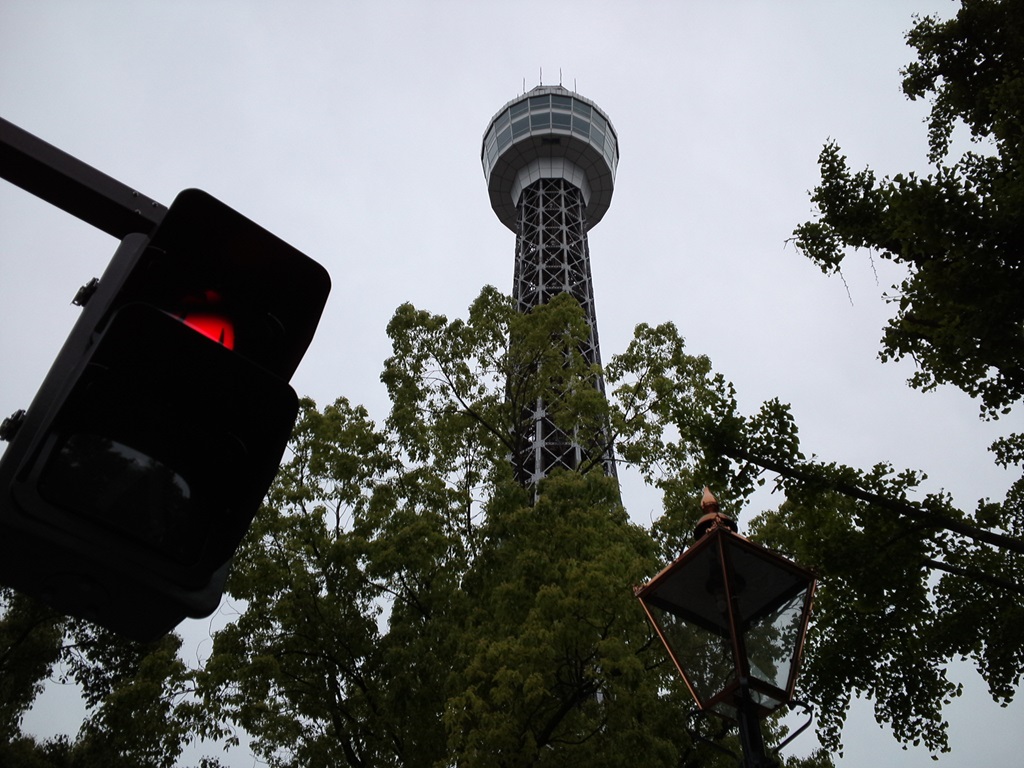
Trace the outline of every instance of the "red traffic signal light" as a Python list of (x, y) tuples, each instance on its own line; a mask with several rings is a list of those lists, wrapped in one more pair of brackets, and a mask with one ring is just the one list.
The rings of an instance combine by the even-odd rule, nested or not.
[(174, 627), (183, 617), (209, 615), (219, 602), (230, 560), (275, 474), (297, 414), (297, 397), (288, 382), (312, 339), (331, 284), (322, 266), (204, 192), (182, 191), (151, 236), (129, 235), (123, 240), (0, 461), (0, 577), (0, 581), (135, 638), (151, 638)]
[(234, 349), (234, 325), (232, 319), (222, 305), (223, 299), (216, 291), (206, 290), (185, 298), (179, 317), (185, 325), (230, 349)]

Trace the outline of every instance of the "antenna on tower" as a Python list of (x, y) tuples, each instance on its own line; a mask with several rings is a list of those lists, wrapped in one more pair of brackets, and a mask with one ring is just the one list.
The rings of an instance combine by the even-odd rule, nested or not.
[(559, 68), (559, 86), (562, 86), (562, 70), (563, 69)]
[(523, 93), (525, 96), (526, 91), (525, 86), (525, 76), (523, 79)]
[(543, 86), (543, 78), (542, 67), (540, 67), (539, 70), (539, 85)]
[(573, 90), (574, 92), (578, 92), (576, 81), (576, 79), (574, 76), (574, 86)]

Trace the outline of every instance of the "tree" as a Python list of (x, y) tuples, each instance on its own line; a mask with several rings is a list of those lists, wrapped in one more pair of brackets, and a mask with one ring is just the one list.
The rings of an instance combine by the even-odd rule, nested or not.
[(642, 582), (656, 564), (653, 545), (646, 533), (629, 523), (618, 499), (617, 483), (597, 472), (586, 474), (564, 472), (548, 478), (532, 506), (520, 493), (490, 507), (480, 551), (463, 583), (471, 602), (450, 686), (453, 693), (445, 708), (451, 746), (465, 766), (621, 765), (626, 755), (643, 753), (654, 766), (678, 764), (678, 737), (670, 715), (684, 709), (681, 701), (666, 702), (658, 689), (665, 675), (647, 668), (661, 661), (649, 648), (649, 633), (635, 600), (624, 585)]
[[(146, 765), (170, 765), (187, 737), (236, 741), (239, 727), (252, 736), (254, 751), (271, 765), (447, 765), (622, 764), (642, 749), (650, 765), (726, 765), (729, 758), (709, 745), (738, 749), (724, 724), (689, 723), (690, 698), (649, 629), (630, 591), (687, 547), (699, 510), (699, 486), (709, 482), (734, 513), (745, 506), (767, 466), (780, 468), (787, 504), (750, 521), (753, 536), (819, 570), (822, 580), (802, 691), (820, 708), (824, 744), (837, 750), (850, 691), (869, 692), (900, 739), (943, 748), (941, 705), (957, 691), (944, 675), (944, 661), (959, 652), (986, 660), (988, 679), (1011, 697), (1019, 674), (1020, 598), (995, 577), (1020, 564), (965, 549), (961, 569), (975, 568), (993, 587), (979, 609), (973, 578), (951, 573), (933, 597), (928, 564), (940, 556), (948, 568), (964, 543), (891, 509), (919, 479), (882, 466), (866, 473), (804, 460), (787, 406), (770, 400), (753, 417), (739, 414), (732, 388), (704, 357), (690, 355), (672, 325), (638, 326), (633, 343), (607, 366), (612, 402), (593, 398), (592, 369), (577, 359), (583, 314), (570, 298), (561, 299), (521, 317), (506, 298), (488, 287), (462, 322), (401, 306), (389, 328), (395, 350), (383, 374), (394, 404), (383, 429), (343, 398), (321, 410), (304, 400), (285, 463), (238, 556), (227, 588), (240, 616), (214, 636), (213, 653), (203, 668), (182, 672), (174, 636), (148, 649), (92, 634), (68, 660), (95, 710), (76, 741), (34, 745), (20, 739), (15, 748), (50, 765), (78, 765), (91, 754)], [(664, 492), (665, 513), (648, 531), (630, 523), (600, 462), (524, 487), (509, 460), (536, 398), (542, 397), (565, 434), (606, 436)], [(1008, 621), (997, 627), (974, 620), (995, 604)], [(958, 515), (938, 496), (928, 502), (955, 522)], [(799, 764), (826, 767), (831, 759), (823, 752)], [(559, 386), (528, 380), (547, 370)], [(836, 487), (859, 489), (862, 498), (839, 492)], [(768, 722), (769, 742), (779, 734)]]
[[(997, 702), (1008, 703), (1019, 685), (1024, 655), (1024, 478), (1013, 484), (1001, 505), (984, 499), (973, 512), (956, 509), (947, 493), (927, 493), (920, 502), (908, 497), (924, 481), (925, 473), (879, 465), (863, 470), (805, 458), (787, 405), (771, 400), (754, 416), (738, 415), (731, 388), (704, 368), (704, 393), (676, 387), (692, 365), (672, 327), (640, 328), (631, 348), (608, 368), (620, 394), (644, 403), (645, 420), (634, 437), (626, 430), (619, 448), (666, 490), (666, 514), (706, 476), (722, 484), (724, 498), (741, 507), (761, 473), (773, 474), (787, 501), (750, 521), (755, 537), (818, 571), (821, 580), (803, 686), (820, 708), (819, 737), (835, 750), (852, 692), (873, 698), (878, 721), (890, 723), (897, 738), (941, 752), (947, 746), (941, 707), (961, 690), (947, 675), (948, 661), (960, 657), (973, 660)], [(910, 355), (920, 366), (910, 383), (925, 390), (949, 383), (980, 399), (983, 415), (992, 419), (1010, 410), (1023, 396), (1024, 308), (1021, 304), (1024, 182), (1022, 111), (1024, 104), (1024, 3), (968, 0), (953, 20), (919, 19), (907, 37), (920, 59), (904, 70), (904, 90), (910, 98), (932, 97), (929, 158), (937, 167), (930, 175), (901, 174), (879, 180), (871, 170), (852, 174), (836, 143), (827, 144), (820, 157), (822, 181), (812, 195), (820, 215), (794, 232), (797, 247), (826, 273), (838, 272), (852, 249), (868, 249), (907, 267), (907, 277), (889, 297), (898, 310), (882, 338), (882, 361)], [(944, 166), (956, 122), (963, 122), (988, 152), (968, 152)], [(1024, 466), (1024, 437), (1011, 434), (991, 446), (998, 464)]]
[(651, 634), (630, 589), (660, 569), (659, 551), (647, 532), (629, 522), (619, 500), (617, 484), (594, 465), (550, 477), (537, 488), (524, 486), (511, 460), (538, 397), (568, 435), (605, 434), (608, 412), (605, 400), (593, 397), (592, 370), (577, 350), (587, 331), (580, 306), (566, 296), (521, 317), (506, 297), (487, 287), (470, 308), (468, 321), (450, 320), (403, 305), (388, 326), (395, 350), (382, 377), (392, 395), (392, 411), (383, 429), (376, 428), (364, 410), (341, 399), (321, 411), (305, 400), (291, 445), (291, 452), (237, 559), (227, 589), (246, 606), (236, 622), (215, 635), (212, 656), (199, 675), (203, 706), (216, 713), (205, 736), (228, 735), (231, 723), (253, 734), (255, 751), (272, 765), (433, 766), (619, 765), (642, 750), (651, 765), (715, 765), (706, 746), (694, 746), (682, 726), (691, 705)]
[[(452, 765), (621, 764), (642, 750), (653, 766), (719, 765), (725, 758), (685, 727), (693, 703), (649, 629), (632, 591), (676, 554), (678, 542), (660, 543), (626, 517), (615, 481), (604, 476), (600, 460), (551, 476), (538, 486), (526, 485), (514, 462), (539, 399), (558, 429), (590, 444), (611, 438), (611, 423), (640, 423), (629, 404), (614, 412), (592, 384), (595, 372), (578, 351), (589, 330), (577, 302), (562, 296), (524, 316), (514, 311), (509, 298), (488, 287), (471, 306), (468, 320), (449, 320), (404, 305), (388, 327), (395, 351), (382, 376), (392, 396), (392, 411), (382, 428), (343, 398), (322, 409), (304, 400), (286, 460), (234, 563), (227, 591), (239, 609), (238, 619), (215, 634), (211, 656), (201, 668), (185, 671), (174, 634), (153, 645), (128, 644), (83, 622), (71, 622), (13, 596), (3, 622), (19, 674), (10, 676), (9, 762), (55, 766), (106, 764), (171, 765), (187, 739), (200, 738), (236, 743), (239, 728), (251, 735), (253, 750), (271, 765)], [(57, 662), (83, 689), (90, 714), (77, 737), (38, 744), (18, 734), (16, 720)], [(734, 737), (703, 725), (715, 742), (736, 747)]]
[[(882, 337), (882, 361), (911, 357), (919, 367), (908, 383), (925, 391), (948, 383), (979, 399), (984, 418), (1007, 414), (1024, 396), (1024, 221), (1020, 213), (1024, 199), (1024, 4), (1019, 0), (964, 0), (954, 19), (919, 18), (906, 38), (919, 57), (903, 70), (903, 90), (910, 99), (931, 99), (928, 158), (935, 168), (930, 174), (901, 173), (879, 179), (870, 169), (853, 173), (836, 142), (828, 143), (820, 155), (821, 181), (812, 196), (820, 214), (794, 231), (795, 245), (827, 274), (839, 272), (850, 253), (862, 248), (906, 267), (906, 278), (885, 297), (897, 308)], [(1002, 504), (983, 499), (972, 514), (955, 508), (947, 494), (927, 494), (922, 502), (910, 503), (906, 494), (921, 483), (924, 474), (881, 465), (867, 471), (806, 461), (795, 444), (796, 431), (784, 411), (775, 406), (777, 419), (771, 444), (758, 443), (761, 426), (753, 421), (717, 434), (718, 445), (735, 460), (777, 472), (789, 498), (783, 508), (757, 521), (760, 535), (820, 568), (824, 578), (816, 627), (828, 640), (809, 663), (809, 686), (845, 702), (851, 688), (875, 697), (878, 717), (892, 723), (901, 739), (920, 738), (931, 750), (945, 746), (941, 714), (911, 702), (948, 700), (959, 688), (945, 678), (944, 664), (959, 655), (974, 660), (995, 701), (1008, 702), (1019, 684), (1024, 648), (1017, 638), (1024, 627), (1024, 478), (1013, 484)], [(1024, 436), (1013, 433), (991, 446), (998, 464), (1024, 466)], [(949, 163), (957, 126), (965, 127), (983, 151), (968, 151)], [(834, 712), (824, 718), (824, 733), (835, 743), (842, 720)], [(855, 673), (845, 672), (853, 649), (864, 662)], [(838, 514), (825, 512), (829, 493)], [(934, 569), (943, 574), (936, 585), (929, 577)]]
[(61, 633), (51, 610), (8, 589), (1, 589), (0, 595), (3, 605), (3, 616), (0, 622), (0, 742), (10, 743), (20, 735), (20, 724), (24, 713), (42, 690), (43, 682), (49, 675), (60, 654)]
[[(1019, 300), (1024, 290), (1024, 225), (1020, 213), (1024, 197), (1024, 4), (1019, 0), (965, 0), (956, 17), (946, 22), (930, 17), (919, 19), (906, 40), (918, 51), (918, 60), (904, 69), (903, 90), (910, 99), (931, 98), (928, 159), (936, 169), (924, 177), (908, 172), (880, 179), (870, 170), (852, 173), (837, 144), (828, 143), (820, 155), (821, 182), (812, 195), (820, 217), (797, 228), (794, 234), (797, 247), (826, 273), (838, 272), (850, 249), (868, 249), (907, 268), (907, 276), (887, 298), (898, 310), (882, 335), (882, 360), (912, 357), (919, 366), (911, 385), (926, 390), (947, 382), (980, 399), (984, 414), (992, 416), (1007, 412), (1024, 394), (1024, 306)], [(973, 141), (984, 145), (984, 152), (968, 152), (946, 165), (957, 125), (966, 126)]]
[[(67, 618), (29, 598), (4, 589), (4, 611), (0, 623), (0, 765), (48, 768), (89, 768), (93, 766), (139, 766), (169, 768), (179, 756), (188, 733), (193, 730), (192, 722), (179, 704), (189, 691), (186, 669), (178, 655), (181, 639), (171, 634), (152, 644), (127, 641), (84, 621)], [(61, 737), (40, 742), (21, 733), (21, 719), (48, 679), (55, 676), (59, 682), (79, 685), (89, 714), (75, 738)]]
[[(665, 491), (665, 512), (652, 532), (668, 544), (683, 546), (699, 512), (687, 502), (703, 478), (709, 478), (730, 510), (744, 510), (756, 485), (770, 472), (787, 499), (780, 507), (752, 517), (746, 525), (755, 539), (817, 572), (820, 579), (801, 689), (819, 710), (818, 735), (829, 750), (841, 751), (841, 728), (854, 693), (874, 698), (878, 721), (891, 724), (897, 739), (939, 751), (947, 748), (942, 706), (959, 694), (959, 686), (947, 677), (948, 661), (961, 656), (974, 659), (997, 701), (1009, 701), (1019, 683), (1024, 650), (1019, 633), (1024, 630), (1024, 563), (1017, 551), (996, 549), (957, 532), (961, 530), (987, 537), (995, 520), (992, 505), (983, 505), (973, 518), (954, 508), (945, 494), (927, 494), (922, 502), (910, 502), (907, 494), (920, 485), (922, 473), (895, 470), (886, 464), (863, 470), (805, 459), (789, 408), (776, 400), (766, 402), (752, 417), (739, 414), (731, 386), (712, 371), (706, 358), (689, 356), (673, 326), (640, 327), (628, 350), (610, 363), (607, 377), (615, 395), (643, 418), (620, 422), (619, 454), (639, 465), (648, 481)], [(1024, 512), (1018, 483), (1000, 510), (998, 539), (1018, 548), (1024, 545)], [(936, 567), (944, 572), (936, 586), (931, 574)], [(1000, 617), (998, 622), (979, 620), (984, 615)]]

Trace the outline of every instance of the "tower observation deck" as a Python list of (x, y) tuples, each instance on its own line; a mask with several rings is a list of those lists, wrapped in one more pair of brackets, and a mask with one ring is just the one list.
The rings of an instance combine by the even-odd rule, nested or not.
[[(492, 208), (503, 224), (516, 233), (513, 297), (519, 311), (525, 313), (563, 292), (571, 294), (583, 308), (590, 330), (589, 340), (581, 351), (589, 363), (601, 365), (587, 232), (602, 219), (610, 204), (619, 154), (617, 135), (606, 114), (593, 102), (560, 86), (539, 86), (505, 105), (491, 120), (483, 137), (481, 159)], [(547, 417), (543, 402), (538, 402), (533, 417), (529, 448), (515, 461), (524, 482), (535, 483), (556, 467), (574, 469), (598, 457), (609, 475), (616, 475), (611, 445), (583, 446), (554, 426)], [(605, 382), (599, 377), (593, 384), (603, 392)]]

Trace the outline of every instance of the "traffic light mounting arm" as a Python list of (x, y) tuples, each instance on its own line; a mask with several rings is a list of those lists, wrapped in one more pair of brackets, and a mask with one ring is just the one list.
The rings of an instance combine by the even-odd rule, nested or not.
[(149, 234), (162, 220), (167, 211), (167, 207), (51, 145), (0, 117), (0, 177), (120, 240), (130, 233)]

